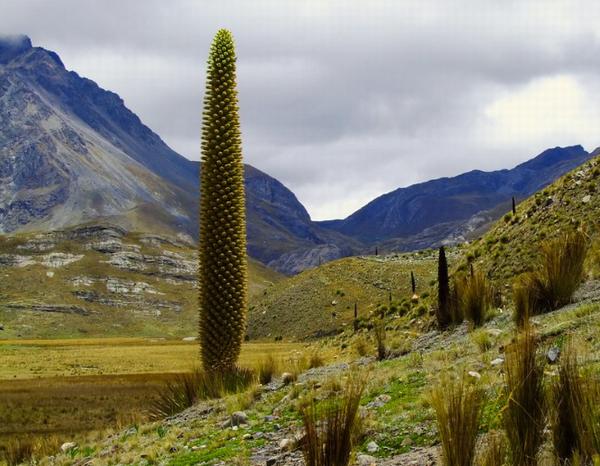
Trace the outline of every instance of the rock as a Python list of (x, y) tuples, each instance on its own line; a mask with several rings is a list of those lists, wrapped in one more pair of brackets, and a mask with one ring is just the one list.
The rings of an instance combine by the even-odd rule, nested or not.
[(551, 364), (555, 364), (558, 360), (560, 356), (560, 348), (554, 346), (549, 349), (546, 356), (547, 357), (547, 361)]
[(359, 454), (357, 457), (357, 462), (358, 466), (376, 466), (377, 464), (377, 460), (375, 457), (368, 455), (363, 454)]
[(267, 459), (265, 464), (267, 465), (265, 466), (274, 466), (277, 464), (278, 460), (278, 458), (276, 457), (272, 457), (268, 459)]
[(74, 442), (65, 442), (60, 446), (61, 451), (65, 453), (74, 449), (78, 447), (78, 444)]
[(283, 438), (279, 443), (279, 448), (284, 451), (289, 451), (293, 449), (295, 444), (294, 440), (287, 438)]
[(370, 453), (374, 453), (378, 451), (379, 449), (379, 445), (374, 441), (372, 441), (368, 443), (366, 447), (368, 452)]
[(499, 336), (502, 332), (500, 329), (490, 328), (491, 329), (487, 329), (487, 333), (491, 335), (491, 336), (495, 336), (495, 337)]
[(247, 433), (242, 436), (243, 441), (244, 440), (249, 440), (253, 439), (253, 435), (251, 433)]
[(288, 372), (284, 372), (281, 377), (284, 385), (287, 385), (293, 382), (294, 382), (295, 379), (294, 374)]
[(480, 380), (481, 376), (478, 372), (474, 371), (469, 371), (468, 374), (469, 376)]
[(367, 404), (366, 407), (371, 409), (375, 408), (379, 408), (383, 406), (388, 403), (391, 399), (390, 395), (385, 394), (381, 394), (375, 398), (376, 399), (372, 401)]
[(401, 444), (403, 447), (412, 446), (414, 442), (413, 441), (410, 437), (405, 437), (402, 442)]
[(493, 360), (492, 360), (490, 364), (493, 366), (498, 366), (503, 364), (504, 363), (504, 359), (502, 358), (497, 358)]
[(195, 336), (188, 336), (190, 337), (186, 337), (182, 338), (182, 341), (186, 341), (188, 342), (195, 341), (199, 338)]
[(248, 419), (246, 413), (242, 411), (237, 411), (239, 412), (234, 412), (231, 416), (230, 421), (232, 426), (237, 426), (248, 423)]
[(54, 272), (52, 271), (47, 271), (46, 274), (47, 277), (52, 278), (54, 276)]
[(3, 331), (4, 329), (4, 325), (0, 323), (0, 331)]
[(582, 199), (582, 203), (589, 203), (591, 199), (591, 195), (587, 194), (589, 195), (585, 195)]

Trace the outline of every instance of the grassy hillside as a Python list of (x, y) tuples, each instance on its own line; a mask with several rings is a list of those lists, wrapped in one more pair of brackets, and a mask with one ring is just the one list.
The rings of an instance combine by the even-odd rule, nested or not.
[[(303, 338), (334, 333), (351, 324), (354, 316), (354, 303), (358, 306), (359, 317), (366, 317), (377, 311), (380, 305), (389, 306), (389, 295), (392, 294), (393, 306), (398, 307), (406, 306), (411, 297), (410, 272), (414, 272), (417, 282), (417, 293), (425, 293), (425, 298), (437, 271), (437, 251), (426, 250), (414, 253), (397, 254), (388, 256), (369, 256), (344, 258), (301, 273), (275, 285), (254, 300), (250, 310), (249, 334), (251, 338), (278, 337)], [(421, 308), (418, 312), (422, 313), (426, 310)]]
[[(546, 188), (517, 205), (517, 214), (508, 213), (496, 223), (488, 232), (465, 249), (465, 255), (459, 267), (465, 269), (469, 261), (488, 272), (491, 278), (500, 282), (509, 283), (516, 276), (534, 267), (539, 250), (539, 245), (542, 241), (556, 237), (561, 233), (582, 227), (593, 241), (596, 237), (600, 223), (600, 157), (596, 157), (557, 180)], [(594, 258), (593, 250), (590, 259)]]
[[(124, 232), (121, 228), (105, 226), (85, 226), (67, 230), (41, 234), (24, 234), (0, 237), (0, 323), (4, 328), (0, 333), (0, 338), (52, 338), (130, 336), (178, 337), (195, 335), (197, 331), (196, 251), (193, 245), (175, 238)], [(283, 277), (252, 259), (250, 265), (250, 292), (253, 297)]]

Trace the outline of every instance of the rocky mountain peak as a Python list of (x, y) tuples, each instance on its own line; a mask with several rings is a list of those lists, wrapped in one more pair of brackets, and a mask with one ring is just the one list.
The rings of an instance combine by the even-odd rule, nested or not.
[(25, 35), (8, 35), (6, 36), (0, 36), (0, 63), (7, 63), (24, 52), (32, 48), (32, 44), (30, 38)]

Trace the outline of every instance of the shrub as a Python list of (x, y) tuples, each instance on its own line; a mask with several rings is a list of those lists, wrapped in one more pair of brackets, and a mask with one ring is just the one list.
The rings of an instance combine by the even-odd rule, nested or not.
[(459, 379), (446, 378), (430, 393), (430, 402), (435, 411), (438, 428), (442, 445), (442, 457), (444, 466), (470, 466), (474, 464), (476, 443), (483, 400), (483, 392), (476, 386), (469, 384), (464, 373)]
[(478, 329), (471, 334), (471, 339), (477, 346), (480, 352), (484, 353), (490, 350), (493, 345), (492, 340), (490, 334), (486, 331), (482, 329)]
[(506, 348), (505, 371), (505, 393), (507, 400), (502, 419), (509, 445), (510, 457), (514, 466), (537, 466), (537, 457), (543, 438), (543, 433), (545, 422), (545, 404), (543, 382), (544, 363), (537, 353), (538, 341), (530, 327), (526, 326), (523, 331), (516, 336), (515, 341)]
[(340, 397), (326, 402), (319, 409), (313, 399), (308, 405), (301, 408), (301, 415), (306, 434), (302, 446), (304, 459), (307, 466), (347, 466), (350, 461), (352, 448), (358, 433), (359, 422), (357, 414), (360, 401), (364, 388), (364, 381), (351, 378), (346, 385)]
[(176, 414), (195, 404), (198, 400), (219, 398), (229, 393), (236, 393), (246, 389), (255, 381), (255, 372), (245, 368), (236, 368), (232, 370), (219, 372), (214, 371), (208, 372), (197, 369), (190, 373), (180, 374), (175, 377), (173, 381), (168, 382), (160, 389), (157, 397), (150, 407), (150, 416), (154, 419), (159, 419)]
[(554, 449), (558, 460), (562, 464), (575, 464), (575, 458), (583, 464), (591, 463), (595, 455), (600, 455), (600, 392), (598, 382), (593, 378), (582, 374), (575, 345), (572, 339), (566, 344), (559, 368), (559, 375), (552, 385), (553, 406), (552, 427)]
[(269, 355), (259, 363), (257, 368), (258, 380), (260, 384), (265, 385), (270, 383), (275, 375), (277, 375), (279, 371), (279, 365), (276, 359), (271, 355)]

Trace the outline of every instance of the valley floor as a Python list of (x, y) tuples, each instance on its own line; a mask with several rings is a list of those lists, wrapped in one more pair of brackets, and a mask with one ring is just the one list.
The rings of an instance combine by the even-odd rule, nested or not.
[[(57, 445), (68, 440), (89, 438), (90, 432), (97, 432), (96, 437), (101, 439), (107, 429), (117, 429), (147, 421), (147, 413), (160, 388), (178, 373), (189, 371), (199, 364), (199, 345), (193, 341), (129, 338), (42, 340), (0, 340), (0, 400), (0, 451), (11, 440), (38, 437)], [(268, 353), (284, 360), (303, 347), (299, 344), (279, 342), (275, 343), (248, 343), (244, 345), (241, 358), (242, 364), (252, 367)]]
[[(438, 465), (438, 434), (432, 409), (428, 401), (428, 392), (444, 374), (466, 372), (486, 390), (486, 400), (482, 422), (482, 434), (500, 428), (500, 414), (506, 400), (503, 390), (503, 348), (513, 339), (514, 331), (509, 309), (498, 312), (482, 329), (471, 330), (464, 324), (446, 332), (431, 331), (420, 334), (411, 333), (396, 319), (391, 321), (395, 326), (388, 334), (388, 340), (403, 341), (402, 349), (392, 359), (376, 362), (373, 336), (365, 329), (355, 336), (349, 331), (304, 349), (291, 345), (247, 345), (244, 357), (248, 361), (266, 351), (281, 350), (280, 356), (298, 350), (338, 355), (339, 361), (305, 371), (294, 384), (284, 385), (279, 378), (270, 384), (219, 400), (202, 402), (178, 415), (160, 422), (126, 422), (121, 430), (83, 442), (69, 452), (41, 459), (39, 464), (66, 465), (152, 464), (169, 465), (303, 465), (302, 456), (296, 445), (302, 434), (302, 425), (298, 409), (307, 396), (324, 398), (337, 395), (347, 376), (359, 374), (367, 379), (368, 385), (361, 402), (364, 436), (355, 450), (357, 465)], [(581, 348), (587, 350), (589, 367), (596, 372), (600, 369), (600, 325), (599, 282), (587, 282), (577, 295), (578, 302), (558, 311), (533, 318), (534, 325), (541, 340), (541, 353), (545, 354), (551, 347), (561, 347), (569, 335), (576, 335)], [(192, 359), (197, 348), (193, 344), (173, 343), (124, 342), (119, 347), (124, 359), (131, 358), (147, 371), (145, 359), (151, 360), (148, 348), (154, 346), (157, 373), (166, 368), (174, 353)], [(248, 423), (237, 427), (227, 427), (224, 423), (233, 412), (245, 411)], [(549, 364), (546, 370), (547, 382), (556, 375), (556, 365)], [(71, 371), (67, 362), (63, 367), (49, 365), (49, 371)], [(109, 364), (92, 363), (104, 367), (119, 367), (119, 358), (115, 357)], [(12, 370), (23, 375), (27, 372), (13, 359)], [(21, 350), (34, 356), (35, 348), (24, 344)], [(15, 351), (15, 344), (5, 344), (2, 351)], [(185, 363), (176, 362), (172, 370), (185, 369)], [(100, 350), (92, 343), (90, 354)], [(72, 349), (84, 351), (83, 344)], [(58, 350), (49, 345), (50, 352)]]

